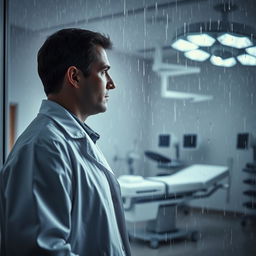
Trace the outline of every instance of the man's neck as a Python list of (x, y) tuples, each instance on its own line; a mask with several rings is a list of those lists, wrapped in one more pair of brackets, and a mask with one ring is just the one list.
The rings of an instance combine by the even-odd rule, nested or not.
[(79, 107), (74, 104), (68, 99), (64, 99), (64, 97), (62, 97), (56, 94), (50, 94), (47, 96), (48, 100), (49, 100), (53, 101), (57, 103), (66, 109), (77, 117), (81, 122), (85, 122), (86, 118), (87, 120), (88, 115), (86, 115), (82, 114), (80, 110), (79, 111)]

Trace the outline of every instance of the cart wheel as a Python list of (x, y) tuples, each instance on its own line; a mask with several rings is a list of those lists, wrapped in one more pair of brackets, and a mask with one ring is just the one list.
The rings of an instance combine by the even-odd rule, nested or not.
[(199, 233), (197, 231), (193, 231), (195, 232), (192, 232), (191, 237), (191, 241), (195, 242), (198, 241), (199, 237)]
[(152, 239), (150, 242), (150, 247), (153, 249), (157, 249), (159, 247), (159, 243), (157, 239)]

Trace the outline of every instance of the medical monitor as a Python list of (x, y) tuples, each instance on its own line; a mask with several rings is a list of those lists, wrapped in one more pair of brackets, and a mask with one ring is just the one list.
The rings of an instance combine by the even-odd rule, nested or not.
[(248, 149), (249, 147), (249, 143), (250, 137), (249, 133), (238, 133), (237, 136), (237, 149)]
[(158, 146), (161, 147), (170, 147), (171, 141), (171, 136), (168, 134), (160, 134), (159, 137), (159, 141)]
[(183, 135), (182, 148), (185, 149), (197, 149), (198, 145), (198, 138), (197, 134), (185, 134)]

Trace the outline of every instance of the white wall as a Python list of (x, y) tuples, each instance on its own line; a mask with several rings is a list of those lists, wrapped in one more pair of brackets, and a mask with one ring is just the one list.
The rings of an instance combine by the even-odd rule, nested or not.
[[(157, 147), (157, 137), (159, 133), (173, 133), (181, 140), (183, 133), (197, 133), (201, 139), (201, 144), (199, 149), (195, 151), (181, 151), (181, 158), (189, 163), (200, 163), (218, 165), (226, 165), (228, 158), (232, 158), (233, 162), (231, 196), (231, 200), (229, 204), (226, 203), (226, 192), (222, 191), (217, 192), (211, 197), (207, 199), (194, 201), (191, 204), (196, 206), (244, 212), (242, 205), (245, 199), (241, 192), (246, 188), (242, 182), (246, 175), (242, 170), (246, 163), (252, 162), (252, 149), (246, 151), (236, 150), (236, 137), (238, 132), (252, 132), (256, 137), (256, 88), (255, 84), (256, 78), (255, 67), (247, 67), (237, 66), (232, 68), (222, 69), (206, 63), (201, 66), (201, 73), (196, 75), (183, 76), (170, 79), (169, 84), (169, 89), (213, 95), (214, 99), (212, 101), (197, 103), (191, 103), (188, 101), (184, 101), (160, 98), (160, 80), (156, 75), (152, 74), (150, 86), (151, 116), (149, 119), (149, 128), (150, 148), (168, 155), (175, 157), (174, 150), (169, 148), (165, 149)], [(151, 164), (151, 172), (154, 171)]]
[(17, 104), (17, 126), (16, 133), (18, 137), (21, 134), (27, 126), (37, 115), (42, 99), (45, 98), (43, 87), (37, 73), (37, 52), (40, 47), (40, 38), (37, 34), (15, 27), (11, 26), (9, 45), (9, 56), (8, 85), (8, 95), (9, 103)]

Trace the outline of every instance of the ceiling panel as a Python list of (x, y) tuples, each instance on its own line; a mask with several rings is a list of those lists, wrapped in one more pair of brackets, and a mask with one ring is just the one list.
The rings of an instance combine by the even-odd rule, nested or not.
[[(151, 49), (158, 45), (169, 47), (176, 34), (178, 29), (186, 23), (220, 20), (222, 16), (213, 9), (214, 4), (225, 0), (141, 0), (62, 0), (28, 0), (24, 1), (16, 0), (10, 0), (10, 23), (25, 29), (39, 32), (49, 34), (56, 30), (66, 27), (80, 27), (95, 30), (110, 35), (116, 50), (132, 54), (136, 54), (146, 57), (151, 57), (152, 53)], [(254, 26), (256, 26), (256, 11), (255, 0), (228, 0), (225, 2), (235, 3), (239, 5), (239, 9), (230, 15), (230, 20)], [(174, 50), (168, 49), (168, 54), (172, 55), (177, 53)]]

